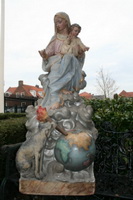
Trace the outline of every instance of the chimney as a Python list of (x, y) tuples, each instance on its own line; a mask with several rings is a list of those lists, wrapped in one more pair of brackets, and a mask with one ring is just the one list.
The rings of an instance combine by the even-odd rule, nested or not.
[(35, 85), (35, 87), (39, 88), (39, 85)]
[(22, 86), (23, 85), (23, 81), (21, 79), (18, 83), (18, 86)]

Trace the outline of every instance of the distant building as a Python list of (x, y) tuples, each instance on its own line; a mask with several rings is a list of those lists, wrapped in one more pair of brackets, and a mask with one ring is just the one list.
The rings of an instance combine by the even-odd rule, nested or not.
[(25, 85), (21, 79), (18, 83), (18, 86), (16, 87), (9, 87), (7, 91), (5, 92), (5, 96), (16, 96), (17, 98), (20, 97), (36, 97), (40, 98), (43, 97), (43, 90), (41, 87), (40, 89), (38, 85), (34, 86), (29, 85)]
[(126, 92), (124, 89), (119, 95), (119, 96), (129, 98), (133, 98), (133, 92)]
[(29, 105), (34, 105), (36, 101), (44, 96), (44, 92), (42, 88), (38, 88), (40, 87), (38, 85), (34, 86), (29, 85), (25, 85), (22, 80), (20, 80), (17, 87), (9, 87), (7, 91), (5, 92), (4, 96), (5, 96), (4, 100), (5, 106), (5, 112), (15, 112), (17, 111), (14, 109), (20, 110), (19, 112), (23, 111), (21, 110), (25, 111), (26, 107)]
[(95, 95), (94, 94), (93, 99), (105, 99), (105, 96), (103, 95)]
[(88, 99), (92, 99), (94, 95), (90, 93), (84, 92), (79, 94), (80, 96), (85, 98)]
[(80, 96), (85, 98), (88, 99), (105, 99), (105, 96), (103, 95), (95, 95), (90, 93), (84, 92), (79, 94)]

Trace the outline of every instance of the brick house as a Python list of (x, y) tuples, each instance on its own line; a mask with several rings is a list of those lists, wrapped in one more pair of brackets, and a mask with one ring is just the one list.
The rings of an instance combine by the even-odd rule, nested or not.
[(88, 99), (105, 99), (105, 96), (103, 95), (95, 95), (90, 93), (84, 92), (79, 94), (80, 96), (85, 98)]
[(88, 99), (92, 99), (94, 95), (90, 93), (84, 92), (79, 94), (80, 96), (85, 98)]
[(40, 87), (38, 85), (34, 86), (29, 85), (25, 85), (21, 79), (19, 82), (18, 80), (18, 86), (16, 87), (9, 87), (7, 91), (6, 91), (4, 95), (5, 101), (5, 107), (10, 109), (10, 111), (12, 107), (13, 111), (16, 107), (23, 108), (25, 109), (28, 105), (34, 105), (37, 100), (38, 99), (43, 97), (44, 93), (42, 88), (38, 88)]
[(119, 95), (119, 96), (129, 98), (133, 98), (133, 92), (126, 92), (124, 89)]

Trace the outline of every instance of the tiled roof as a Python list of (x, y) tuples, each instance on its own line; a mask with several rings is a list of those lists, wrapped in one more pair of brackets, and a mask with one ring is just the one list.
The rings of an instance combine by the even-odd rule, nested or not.
[(17, 87), (9, 87), (7, 91), (5, 92), (9, 93), (7, 92), (11, 93), (14, 93)]
[(84, 92), (79, 94), (81, 97), (85, 97), (86, 99), (90, 99), (94, 96), (90, 93)]
[(24, 92), (25, 92), (25, 96), (32, 97), (33, 97), (33, 96), (30, 91), (32, 91), (30, 90), (36, 91), (36, 95), (37, 97), (41, 97), (42, 96), (38, 93), (40, 92), (44, 92), (43, 89), (44, 88), (40, 88), (36, 86), (34, 86), (22, 84), (20, 87), (20, 85), (17, 87), (9, 87), (7, 91), (6, 90), (6, 94), (8, 92), (12, 94), (12, 95), (16, 95), (14, 94), (21, 92), (19, 93)]
[(41, 97), (38, 92), (42, 91), (43, 93), (43, 89), (41, 88), (36, 87), (34, 86), (26, 85), (22, 85), (23, 89), (27, 92), (28, 96), (33, 96), (30, 92), (31, 90), (35, 90), (37, 92), (37, 96), (40, 97)]
[(133, 92), (126, 92), (124, 89), (119, 95), (119, 96), (128, 97), (133, 97)]

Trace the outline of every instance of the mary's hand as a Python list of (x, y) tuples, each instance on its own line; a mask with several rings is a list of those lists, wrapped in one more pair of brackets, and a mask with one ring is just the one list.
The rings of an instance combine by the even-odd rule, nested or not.
[(45, 49), (44, 50), (38, 51), (40, 55), (42, 58), (47, 60), (48, 59), (48, 55), (46, 54)]

